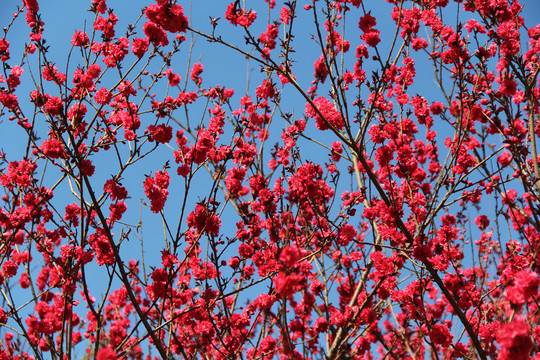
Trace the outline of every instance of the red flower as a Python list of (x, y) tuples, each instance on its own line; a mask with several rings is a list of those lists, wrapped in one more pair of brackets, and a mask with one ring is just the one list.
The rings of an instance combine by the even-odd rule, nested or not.
[(299, 260), (300, 260), (301, 256), (299, 249), (297, 247), (290, 245), (287, 246), (281, 250), (280, 259), (284, 266), (288, 268), (291, 268), (297, 265)]
[(291, 13), (290, 15), (290, 10), (285, 6), (284, 5), (280, 11), (280, 19), (283, 24), (289, 24)]
[(111, 212), (110, 211), (109, 219), (112, 221), (116, 221), (121, 220), (123, 214), (127, 209), (127, 207), (125, 203), (121, 201), (118, 202), (110, 205), (109, 208)]
[(172, 69), (167, 69), (165, 72), (165, 73), (168, 77), (168, 81), (170, 86), (176, 86), (180, 83), (181, 79), (179, 75), (175, 73), (172, 72)]
[(296, 292), (296, 288), (299, 283), (301, 279), (301, 275), (295, 274), (287, 274), (284, 272), (279, 272), (279, 274), (272, 278), (272, 282), (273, 282), (276, 293), (283, 297), (288, 297), (292, 295)]
[(92, 0), (92, 5), (96, 12), (100, 14), (104, 14), (106, 12), (107, 8), (106, 4), (106, 0)]
[(242, 185), (246, 172), (245, 166), (239, 168), (235, 167), (230, 169), (225, 180), (226, 187), (230, 198), (235, 199), (241, 196), (247, 195), (249, 191), (249, 188)]
[(524, 359), (522, 360), (530, 359), (529, 353), (534, 345), (530, 337), (530, 330), (527, 321), (517, 314), (512, 322), (502, 325), (497, 332), (496, 339), (500, 346), (500, 350), (498, 360), (511, 360)]
[(9, 43), (5, 38), (1, 38), (3, 39), (0, 39), (0, 55), (2, 62), (3, 62), (7, 61), (10, 57), (9, 48)]
[(507, 166), (511, 163), (513, 158), (511, 153), (507, 151), (504, 151), (497, 159), (497, 161), (500, 165), (503, 168)]
[(207, 233), (215, 236), (219, 235), (219, 229), (221, 225), (221, 219), (213, 213), (208, 210), (205, 206), (201, 204), (197, 204), (195, 211), (190, 213), (187, 218), (187, 223), (189, 227), (196, 228), (198, 233)]
[(314, 62), (314, 67), (315, 71), (314, 75), (316, 79), (320, 80), (323, 84), (324, 83), (328, 74), (328, 69), (324, 61), (324, 57), (321, 55), (319, 59)]
[(229, 4), (225, 14), (225, 18), (230, 21), (230, 23), (236, 26), (239, 25), (244, 27), (248, 27), (255, 21), (256, 17), (256, 11), (250, 10), (246, 13), (244, 9), (237, 9), (237, 2)]
[(274, 88), (272, 82), (265, 79), (262, 84), (258, 87), (256, 89), (256, 95), (260, 98), (266, 99), (270, 98), (274, 98), (275, 89)]
[(316, 123), (316, 127), (320, 130), (330, 129), (326, 122), (330, 123), (332, 125), (339, 130), (343, 128), (344, 124), (343, 118), (337, 110), (334, 105), (331, 101), (323, 97), (319, 97), (313, 101), (313, 102), (321, 114), (324, 116), (325, 120), (323, 120), (320, 116), (310, 104), (306, 104), (305, 113), (308, 117), (315, 117)]
[(0, 91), (0, 103), (12, 111), (17, 109), (18, 107), (18, 100), (16, 95), (2, 91)]
[(20, 77), (23, 73), (24, 70), (21, 67), (17, 66), (12, 66), (10, 74), (6, 82), (7, 82), (8, 86), (12, 89), (16, 88), (20, 83)]
[(439, 324), (435, 324), (432, 329), (429, 333), (430, 338), (433, 343), (442, 345), (445, 348), (451, 345), (453, 340), (453, 336), (450, 331), (447, 325)]
[(7, 322), (7, 314), (2, 307), (1, 309), (0, 307), (0, 324), (6, 324)]
[(66, 79), (66, 75), (60, 72), (58, 72), (58, 68), (56, 66), (47, 64), (43, 69), (42, 72), (43, 78), (48, 81), (53, 81), (59, 85), (64, 83)]
[(209, 151), (213, 148), (214, 144), (214, 139), (210, 133), (205, 129), (201, 129), (198, 133), (198, 140), (196, 144), (193, 148), (191, 152), (191, 159), (194, 163), (199, 164), (203, 163), (207, 158)]
[(39, 6), (37, 0), (23, 0), (23, 3), (27, 9), (28, 12), (30, 13), (34, 13), (38, 11), (39, 10)]
[(37, 167), (37, 164), (30, 162), (26, 160), (10, 162), (8, 165), (7, 173), (0, 175), (0, 183), (10, 191), (15, 187), (28, 188), (32, 183), (33, 178), (33, 174)]
[(148, 176), (143, 184), (145, 194), (151, 202), (151, 212), (157, 213), (162, 210), (167, 199), (168, 195), (169, 175), (167, 171), (159, 171), (155, 173), (155, 178)]
[(258, 349), (261, 353), (266, 354), (270, 354), (274, 352), (275, 350), (276, 344), (276, 340), (271, 336), (267, 336), (262, 340)]
[(172, 138), (172, 128), (171, 126), (167, 126), (163, 124), (160, 124), (156, 126), (152, 125), (148, 126), (147, 131), (148, 129), (149, 135), (150, 133), (149, 139), (151, 142), (154, 141), (165, 144), (169, 142)]
[(127, 192), (125, 188), (112, 179), (108, 179), (110, 180), (107, 180), (103, 188), (105, 193), (107, 193), (111, 195), (111, 200), (123, 200), (127, 198)]
[(501, 85), (499, 88), (499, 92), (507, 96), (513, 96), (516, 92), (517, 88), (517, 84), (514, 80), (510, 79), (507, 79), (502, 81)]
[(432, 114), (435, 115), (440, 115), (444, 109), (444, 104), (440, 102), (433, 102), (429, 109)]
[(112, 98), (112, 94), (104, 87), (102, 87), (95, 93), (94, 98), (97, 103), (101, 105), (105, 105), (109, 103), (110, 102)]
[(203, 72), (203, 65), (200, 63), (195, 63), (192, 69), (191, 74), (191, 80), (195, 82), (198, 86), (202, 83), (202, 79), (198, 76)]
[(96, 360), (115, 360), (119, 359), (117, 354), (109, 344), (108, 346), (104, 347), (97, 351)]
[(131, 49), (134, 55), (140, 58), (145, 54), (148, 49), (149, 45), (149, 40), (146, 38), (135, 38), (133, 41)]
[(81, 213), (81, 210), (78, 204), (74, 203), (70, 204), (65, 207), (65, 211), (64, 220), (67, 221), (71, 222), (74, 226), (78, 226), (79, 222), (79, 220), (78, 219)]
[(95, 166), (92, 164), (91, 160), (87, 159), (82, 159), (80, 165), (80, 172), (84, 175), (90, 177), (94, 174), (95, 170)]
[(380, 36), (379, 38), (380, 31), (372, 28), (376, 25), (376, 19), (368, 13), (364, 17), (360, 18), (359, 27), (364, 33), (360, 38), (365, 41), (367, 45), (373, 47), (377, 45), (380, 41)]
[(376, 25), (376, 18), (372, 16), (368, 13), (360, 19), (358, 27), (364, 32), (366, 32), (370, 29)]
[(534, 296), (538, 295), (538, 289), (540, 285), (540, 279), (537, 274), (528, 270), (524, 270), (517, 273), (514, 277), (513, 281), (513, 285), (507, 288), (505, 295), (506, 299), (514, 304), (518, 305), (522, 305), (528, 302)]
[(409, 95), (404, 93), (397, 95), (396, 98), (397, 102), (401, 105), (406, 105), (409, 101)]
[(6, 278), (9, 278), (15, 276), (18, 270), (18, 264), (11, 260), (7, 260), (2, 264), (3, 274)]
[(89, 38), (85, 31), (76, 31), (72, 37), (72, 38), (71, 42), (73, 46), (83, 46), (88, 44), (89, 40)]
[(417, 37), (415, 38), (414, 38), (411, 44), (414, 50), (416, 51), (427, 48), (428, 44), (426, 40), (423, 38)]
[(357, 232), (353, 225), (347, 224), (345, 224), (340, 230), (337, 237), (336, 242), (339, 246), (348, 246), (350, 242), (354, 240), (354, 239), (357, 235)]
[(55, 116), (60, 114), (63, 108), (63, 104), (62, 100), (58, 97), (54, 96), (49, 99), (45, 105), (45, 109), (44, 109), (46, 113), (52, 116)]
[(177, 4), (171, 4), (167, 1), (151, 5), (146, 8), (145, 14), (148, 19), (162, 27), (165, 30), (172, 33), (185, 32), (188, 25), (188, 20), (184, 15), (184, 11), (183, 7)]
[(319, 317), (315, 322), (314, 326), (313, 327), (314, 330), (319, 333), (325, 333), (328, 329), (328, 322), (326, 318), (324, 317)]
[[(147, 21), (143, 26), (143, 30), (149, 41), (153, 43), (156, 47), (160, 45), (165, 46), (169, 44), (168, 40), (167, 35), (163, 29), (159, 26), (151, 21)], [(140, 52), (137, 53), (140, 54)]]
[(331, 151), (332, 160), (336, 162), (340, 161), (342, 152), (343, 152), (342, 144), (340, 141), (336, 141), (332, 143), (332, 153)]
[(476, 217), (474, 221), (480, 230), (482, 230), (486, 229), (489, 225), (490, 222), (488, 217), (485, 215), (478, 215), (480, 216)]

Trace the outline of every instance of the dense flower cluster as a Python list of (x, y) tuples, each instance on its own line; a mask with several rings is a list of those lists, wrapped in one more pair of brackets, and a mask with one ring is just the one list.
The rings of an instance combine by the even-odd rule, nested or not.
[(313, 108), (311, 104), (307, 103), (305, 110), (305, 114), (309, 117), (314, 117), (316, 122), (315, 125), (320, 130), (326, 130), (330, 128), (329, 124), (339, 130), (343, 128), (344, 124), (343, 118), (340, 112), (337, 110), (332, 102), (324, 97), (319, 97), (312, 102), (317, 108), (318, 112)]
[(148, 176), (143, 184), (145, 194), (151, 202), (151, 211), (156, 213), (162, 210), (164, 206), (167, 199), (169, 193), (168, 188), (170, 180), (169, 173), (166, 171), (157, 171), (154, 177)]

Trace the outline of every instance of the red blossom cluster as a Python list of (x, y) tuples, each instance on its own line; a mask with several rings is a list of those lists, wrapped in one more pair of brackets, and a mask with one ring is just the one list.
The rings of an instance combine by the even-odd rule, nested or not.
[(342, 116), (331, 101), (324, 97), (320, 97), (313, 100), (313, 104), (316, 106), (317, 110), (310, 104), (306, 104), (305, 113), (308, 117), (314, 117), (316, 122), (315, 125), (320, 130), (325, 130), (330, 129), (330, 125), (339, 130), (343, 128), (344, 124), (344, 121)]
[(225, 19), (235, 26), (239, 25), (243, 27), (247, 27), (251, 26), (257, 17), (255, 10), (248, 10), (247, 13), (244, 9), (240, 9), (238, 1), (234, 1), (236, 2), (229, 4), (225, 13)]
[(151, 202), (151, 211), (156, 213), (162, 210), (164, 206), (167, 199), (169, 193), (168, 188), (170, 180), (169, 173), (166, 171), (157, 171), (154, 177), (148, 176), (143, 184), (144, 191), (147, 197)]

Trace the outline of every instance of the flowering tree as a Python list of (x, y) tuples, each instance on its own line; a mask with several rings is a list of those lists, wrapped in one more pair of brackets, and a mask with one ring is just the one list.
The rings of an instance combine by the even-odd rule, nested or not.
[[(229, 359), (540, 359), (540, 250), (540, 173), (537, 141), (540, 136), (540, 24), (527, 24), (527, 7), (513, 0), (388, 0), (371, 9), (360, 0), (262, 1), (217, 2), (210, 11), (206, 2), (151, 0), (138, 12), (114, 11), (112, 1), (93, 0), (82, 27), (70, 30), (71, 44), (47, 36), (50, 20), (35, 0), (23, 0), (1, 35), (0, 131), (6, 139), (0, 157), (0, 179), (3, 190), (0, 213), (1, 359), (140, 359), (144, 358)], [(30, 33), (25, 45), (12, 40), (19, 28)]]

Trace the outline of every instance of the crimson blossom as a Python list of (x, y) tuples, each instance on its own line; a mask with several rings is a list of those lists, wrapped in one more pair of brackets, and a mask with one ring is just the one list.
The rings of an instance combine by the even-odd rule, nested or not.
[[(0, 38), (0, 185), (0, 359), (8, 359), (382, 359), (540, 359), (540, 105), (540, 26), (533, 0), (304, 0), (196, 1), (178, 0), (45, 2), (22, 0), (7, 3)], [(59, 15), (58, 9), (69, 6), (71, 16)]]

